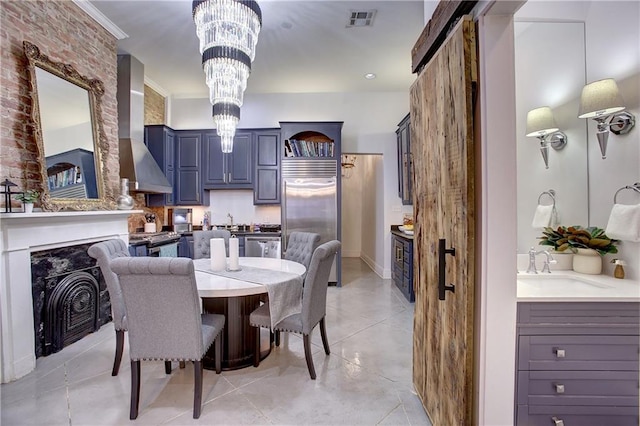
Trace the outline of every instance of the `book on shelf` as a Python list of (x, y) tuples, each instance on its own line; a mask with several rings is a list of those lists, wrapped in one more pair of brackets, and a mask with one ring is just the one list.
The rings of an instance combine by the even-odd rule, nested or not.
[(78, 183), (80, 183), (82, 179), (81, 178), (80, 168), (77, 166), (71, 167), (56, 173), (48, 176), (48, 181), (49, 189), (54, 190), (52, 189), (60, 188)]
[(334, 153), (334, 142), (324, 142), (326, 141), (318, 142), (314, 141), (289, 139), (285, 141), (285, 157), (333, 157)]

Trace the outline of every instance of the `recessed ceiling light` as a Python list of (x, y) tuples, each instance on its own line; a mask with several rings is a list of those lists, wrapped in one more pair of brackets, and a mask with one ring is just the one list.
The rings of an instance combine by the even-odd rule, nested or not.
[(368, 73), (364, 75), (365, 80), (366, 79), (370, 79), (368, 80), (374, 79), (376, 78), (376, 74), (372, 73)]

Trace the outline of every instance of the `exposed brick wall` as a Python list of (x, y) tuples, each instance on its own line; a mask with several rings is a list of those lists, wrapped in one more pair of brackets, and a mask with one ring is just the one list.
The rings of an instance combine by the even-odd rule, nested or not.
[(29, 78), (27, 70), (27, 60), (23, 52), (22, 40), (27, 40), (38, 46), (51, 60), (70, 64), (83, 76), (99, 79), (103, 82), (105, 90), (102, 100), (104, 129), (110, 148), (108, 154), (102, 159), (107, 163), (105, 179), (107, 197), (114, 199), (119, 190), (118, 134), (116, 94), (117, 74), (117, 40), (71, 1), (15, 1), (1, 0), (0, 8), (0, 182), (6, 178), (19, 185), (20, 189), (41, 189), (42, 183), (40, 179), (36, 145), (31, 120), (31, 104)]
[(166, 124), (165, 119), (165, 98), (160, 94), (145, 84), (144, 89), (144, 102), (145, 106), (144, 115), (144, 125), (161, 125)]

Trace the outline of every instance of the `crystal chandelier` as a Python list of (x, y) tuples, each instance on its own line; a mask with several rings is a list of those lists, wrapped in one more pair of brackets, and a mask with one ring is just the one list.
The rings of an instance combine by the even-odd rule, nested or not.
[(240, 117), (240, 108), (243, 103), (243, 96), (251, 69), (251, 64), (255, 56), (255, 49), (262, 21), (261, 11), (256, 1), (252, 0), (196, 0), (192, 2), (193, 17), (196, 27), (196, 32), (200, 42), (200, 49), (207, 86), (209, 87), (214, 121), (221, 143), (222, 152), (232, 152), (233, 140)]

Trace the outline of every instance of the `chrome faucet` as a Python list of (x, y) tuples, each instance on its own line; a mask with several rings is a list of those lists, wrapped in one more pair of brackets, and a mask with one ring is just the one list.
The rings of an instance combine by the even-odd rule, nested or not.
[(553, 258), (553, 257), (547, 250), (543, 250), (536, 253), (537, 254), (545, 254), (545, 258), (542, 270), (541, 272), (544, 273), (551, 273), (550, 266), (550, 264), (554, 264), (558, 262)]
[(536, 252), (532, 246), (528, 253), (529, 255), (529, 264), (528, 268), (526, 272), (529, 273), (537, 274), (536, 261), (536, 255), (541, 254), (545, 254), (545, 259), (541, 273), (551, 273), (550, 264), (558, 263), (547, 250), (543, 250)]
[(228, 212), (227, 216), (230, 220), (230, 226), (233, 226), (233, 216), (229, 213)]

